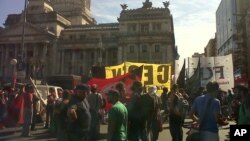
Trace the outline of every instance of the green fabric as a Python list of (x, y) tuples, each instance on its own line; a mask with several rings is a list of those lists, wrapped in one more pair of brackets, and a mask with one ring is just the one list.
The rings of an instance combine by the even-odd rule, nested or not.
[(112, 133), (110, 126), (108, 128), (108, 140), (126, 140), (127, 138), (127, 130), (128, 114), (127, 109), (122, 103), (118, 101), (118, 102), (113, 105), (112, 109), (110, 109), (108, 117), (109, 117), (108, 122), (109, 120), (109, 125), (112, 123), (116, 125), (115, 129)]
[(240, 106), (239, 116), (238, 123), (239, 125), (243, 125), (250, 124), (250, 113), (249, 108), (248, 110), (245, 103), (241, 103), (243, 104)]

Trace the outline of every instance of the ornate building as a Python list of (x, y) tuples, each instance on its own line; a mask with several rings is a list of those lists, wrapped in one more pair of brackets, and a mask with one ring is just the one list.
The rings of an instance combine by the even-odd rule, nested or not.
[[(14, 58), (18, 58), (24, 49), (27, 72), (26, 75), (31, 75), (35, 72), (40, 72), (41, 77), (58, 74), (77, 74), (75, 75), (88, 74), (93, 65), (106, 65), (104, 66), (116, 65), (125, 61), (152, 63), (173, 63), (178, 57), (177, 47), (175, 45), (173, 22), (172, 16), (168, 7), (170, 2), (164, 2), (164, 8), (154, 8), (149, 0), (146, 0), (141, 8), (135, 9), (128, 9), (126, 4), (121, 4), (122, 10), (117, 23), (96, 24), (96, 21), (91, 17), (90, 0), (29, 0), (26, 11), (16, 15), (9, 15), (5, 23), (5, 27), (0, 34), (0, 65), (1, 69), (0, 76), (6, 77), (11, 75), (11, 71), (10, 60)], [(25, 12), (27, 12), (27, 23), (23, 24)], [(22, 39), (23, 33), (26, 36)], [(24, 48), (21, 47), (24, 43)]]

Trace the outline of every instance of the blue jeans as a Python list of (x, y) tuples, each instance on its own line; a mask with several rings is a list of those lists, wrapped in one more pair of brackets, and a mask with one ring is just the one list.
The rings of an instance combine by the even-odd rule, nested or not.
[(202, 131), (200, 132), (201, 134), (202, 141), (219, 141), (219, 134), (217, 133), (215, 133), (207, 131)]
[(23, 126), (22, 133), (23, 136), (27, 136), (30, 135), (30, 127), (32, 122), (33, 110), (31, 109), (24, 109), (24, 122)]

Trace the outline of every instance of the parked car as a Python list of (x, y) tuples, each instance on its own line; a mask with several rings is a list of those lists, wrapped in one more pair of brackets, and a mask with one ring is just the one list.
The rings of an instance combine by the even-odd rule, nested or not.
[(56, 94), (56, 98), (58, 98), (58, 91), (60, 90), (64, 90), (62, 88), (58, 86), (54, 86), (48, 85), (49, 86), (45, 85), (36, 85), (36, 86), (38, 90), (41, 95), (41, 96), (45, 101), (46, 103), (47, 101), (47, 97), (49, 93), (49, 91), (48, 93), (49, 89), (53, 88), (54, 89)]

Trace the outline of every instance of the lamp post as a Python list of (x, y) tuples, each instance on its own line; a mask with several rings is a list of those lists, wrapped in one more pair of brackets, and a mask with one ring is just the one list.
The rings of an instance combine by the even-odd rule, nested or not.
[(17, 59), (12, 59), (10, 62), (10, 63), (12, 67), (12, 79), (11, 84), (12, 88), (16, 89), (15, 88), (16, 81), (17, 75), (16, 65), (17, 63)]

